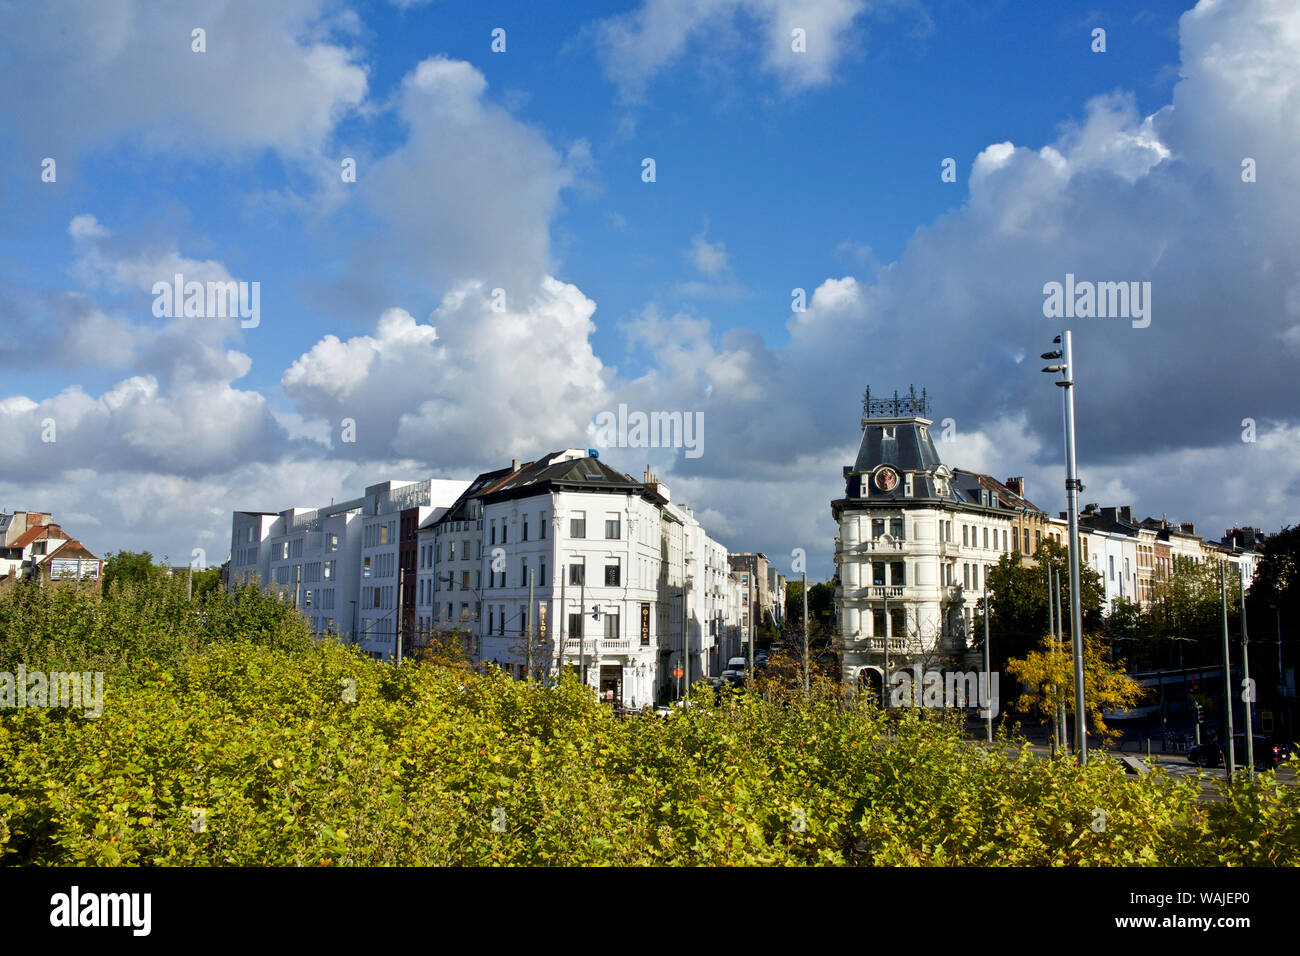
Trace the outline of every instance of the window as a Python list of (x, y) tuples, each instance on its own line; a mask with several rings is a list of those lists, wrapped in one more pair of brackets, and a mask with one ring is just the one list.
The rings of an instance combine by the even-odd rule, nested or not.
[(303, 603), (303, 608), (308, 608), (312, 607), (312, 591), (309, 589), (305, 589), (303, 593), (304, 598)]
[(1034, 536), (1035, 552), (1041, 545), (1041, 531), (1035, 529)]
[(493, 521), (490, 526), (490, 543), (494, 545), (496, 544), (496, 525)]
[(363, 559), (363, 578), (370, 578), (372, 574), (371, 557), (366, 555)]
[(390, 523), (386, 523), (379, 526), (379, 539), (378, 543), (381, 545), (385, 545), (389, 543), (390, 531)]
[(886, 633), (885, 615), (883, 607), (872, 610), (873, 637), (884, 637)]
[(979, 590), (980, 586), (979, 582), (980, 578), (980, 565), (974, 564), (972, 567), (972, 586), (975, 590)]
[(1109, 555), (1109, 576), (1111, 581), (1115, 580), (1115, 574), (1114, 557)]
[(539, 586), (543, 587), (547, 586), (546, 571), (546, 561), (544, 556), (539, 559)]
[(616, 515), (611, 517), (607, 516), (605, 523), (605, 538), (611, 540), (621, 539), (621, 522), (619, 517)]
[(873, 578), (873, 585), (878, 586), (885, 586), (886, 582), (886, 566), (884, 562), (872, 562)]
[(618, 612), (606, 612), (604, 615), (605, 631), (605, 640), (617, 640), (620, 636), (620, 617)]
[(505, 615), (505, 606), (499, 606), (498, 635), (504, 635)]
[(989, 547), (989, 530), (986, 526), (983, 530), (982, 538), (983, 540), (983, 547), (986, 551)]
[(575, 538), (585, 538), (585, 512), (575, 512), (574, 516), (570, 518), (570, 537)]
[(521, 541), (528, 541), (528, 518), (526, 514), (522, 518), (521, 537)]
[(382, 605), (382, 588), (378, 587), (374, 587), (373, 590), (371, 608), (380, 608)]
[(579, 639), (583, 636), (583, 615), (580, 613), (570, 613), (568, 616), (568, 627), (567, 634), (568, 638)]
[(448, 542), (449, 546), (449, 551), (448, 560), (452, 561), (456, 560), (456, 540), (452, 540)]
[(605, 576), (604, 580), (605, 586), (612, 587), (620, 586), (621, 580), (619, 559), (608, 559), (605, 568)]
[(893, 562), (891, 565), (891, 582), (893, 586), (901, 586), (905, 585), (905, 568), (906, 566), (904, 562)]
[(462, 559), (466, 560), (470, 559), (470, 541), (466, 538), (462, 543)]
[(1009, 551), (1008, 544), (1008, 532), (1005, 528), (1002, 531), (1002, 551), (1005, 552)]
[(539, 512), (538, 531), (538, 538), (545, 541), (546, 535), (546, 519), (545, 512)]
[(327, 536), (327, 551), (337, 551), (339, 546), (339, 539), (337, 533), (329, 533)]
[(882, 537), (885, 532), (885, 523), (884, 519), (872, 519), (872, 539), (876, 540)]
[(526, 603), (519, 605), (520, 633), (527, 633), (528, 627), (528, 607)]
[(963, 586), (968, 589), (970, 588), (970, 565), (965, 563), (963, 565)]
[(904, 537), (904, 523), (902, 518), (890, 518), (890, 536), (897, 540), (902, 540)]
[(521, 573), (520, 578), (520, 586), (523, 587), (528, 585), (528, 576), (527, 557), (521, 557), (520, 569)]
[(324, 580), (333, 580), (335, 572), (336, 562), (335, 560), (330, 560), (323, 563), (323, 572)]
[(585, 585), (585, 559), (584, 561), (570, 564), (569, 569), (569, 585)]
[(461, 586), (463, 590), (469, 589), (469, 571), (462, 571)]
[[(495, 616), (493, 609), (490, 606), (489, 611), (488, 632), (491, 633), (494, 624)], [(450, 604), (449, 609), (450, 611)]]
[(508, 526), (505, 520), (503, 519), (501, 527), (501, 543), (503, 544), (508, 543)]

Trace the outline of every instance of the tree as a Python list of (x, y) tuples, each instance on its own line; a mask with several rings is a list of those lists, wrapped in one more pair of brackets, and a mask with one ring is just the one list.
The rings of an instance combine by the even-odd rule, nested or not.
[[(1068, 549), (1049, 539), (1042, 542), (1033, 557), (1035, 564), (1025, 564), (1019, 554), (1004, 554), (1000, 561), (989, 570), (986, 585), (991, 597), (990, 637), (992, 666), (999, 670), (1009, 659), (1027, 656), (1036, 648), (1048, 622), (1048, 591), (1046, 566), (1051, 566), (1059, 583), (1065, 636), (1070, 638)], [(1103, 626), (1102, 608), (1104, 589), (1100, 576), (1089, 567), (1080, 566), (1084, 633), (1098, 632)], [(981, 605), (972, 636), (976, 649), (983, 646), (983, 609)]]
[[(1073, 657), (1070, 646), (1044, 635), (1038, 647), (1023, 659), (1013, 659), (1006, 663), (1005, 670), (1021, 683), (1023, 691), (1016, 703), (1016, 708), (1026, 713), (1038, 709), (1041, 724), (1050, 722), (1060, 703), (1064, 703), (1067, 713), (1072, 716), (1075, 710)], [(1102, 643), (1096, 636), (1087, 635), (1084, 642), (1085, 707), (1090, 731), (1111, 740), (1119, 734), (1105, 724), (1104, 710), (1118, 711), (1133, 708), (1145, 691), (1127, 675), (1122, 660), (1112, 664), (1106, 661)]]
[(150, 552), (134, 552), (121, 551), (107, 555), (103, 569), (103, 592), (107, 595), (127, 584), (139, 586), (157, 583), (162, 580), (165, 571), (159, 566), (155, 565)]

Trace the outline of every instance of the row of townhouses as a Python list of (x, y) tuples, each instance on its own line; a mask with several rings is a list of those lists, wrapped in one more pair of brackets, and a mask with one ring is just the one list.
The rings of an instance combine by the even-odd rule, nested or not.
[[(869, 390), (863, 404), (862, 435), (856, 461), (843, 469), (844, 495), (830, 503), (839, 532), (834, 542), (838, 581), (835, 597), (843, 680), (854, 683), (879, 680), (886, 651), (893, 662), (933, 654), (959, 657), (969, 651), (977, 604), (984, 596), (989, 571), (1007, 553), (1028, 564), (1044, 538), (1068, 547), (1068, 522), (1065, 512), (1051, 514), (1028, 500), (1023, 477), (1001, 482), (988, 475), (951, 467), (941, 460), (932, 437), (926, 394), (872, 401)], [(1173, 524), (1163, 518), (1136, 520), (1130, 506), (1101, 508), (1089, 503), (1079, 513), (1081, 561), (1102, 577), (1107, 611), (1121, 599), (1149, 605), (1161, 583), (1179, 564), (1224, 561), (1249, 584), (1253, 580), (1262, 536), (1257, 528), (1233, 529), (1219, 542), (1204, 541), (1191, 523)]]
[(36, 580), (44, 583), (87, 582), (97, 587), (100, 583), (103, 562), (80, 542), (63, 531), (60, 525), (52, 521), (52, 514), (44, 512), (17, 511), (13, 513), (0, 512), (0, 593), (22, 580)]
[(648, 471), (640, 482), (610, 467), (593, 451), (572, 448), (482, 474), (471, 481), (384, 482), (367, 488), (363, 497), (320, 508), (233, 514), (229, 584), (253, 580), (282, 591), (309, 619), (315, 632), (344, 635), (377, 660), (412, 651), (442, 631), (461, 634), (474, 661), (491, 661), (522, 677), (530, 655), (539, 674), (574, 666), (606, 697), (634, 708), (672, 695), (683, 679), (720, 674), (731, 656), (741, 656), (760, 625), (779, 626), (784, 616), (785, 578), (760, 554), (731, 554), (707, 533), (688, 506), (671, 500), (669, 488)]

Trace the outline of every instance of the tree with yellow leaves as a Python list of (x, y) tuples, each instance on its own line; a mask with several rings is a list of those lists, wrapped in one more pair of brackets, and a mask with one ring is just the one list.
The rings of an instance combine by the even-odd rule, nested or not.
[[(1061, 702), (1071, 716), (1074, 712), (1074, 680), (1072, 647), (1045, 635), (1038, 647), (1023, 659), (1014, 659), (1007, 662), (1005, 670), (1026, 688), (1016, 703), (1017, 709), (1027, 713), (1037, 707), (1043, 724), (1049, 722)], [(1120, 660), (1112, 664), (1104, 659), (1100, 642), (1095, 637), (1087, 636), (1084, 643), (1085, 704), (1089, 730), (1110, 741), (1118, 736), (1118, 731), (1109, 728), (1104, 721), (1103, 712), (1131, 709), (1146, 692), (1125, 671), (1125, 662)]]

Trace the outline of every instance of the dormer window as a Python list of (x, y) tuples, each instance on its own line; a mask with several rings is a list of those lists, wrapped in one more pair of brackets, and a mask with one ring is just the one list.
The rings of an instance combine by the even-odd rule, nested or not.
[(883, 438), (892, 440), (896, 438), (895, 431), (895, 426), (883, 426)]

